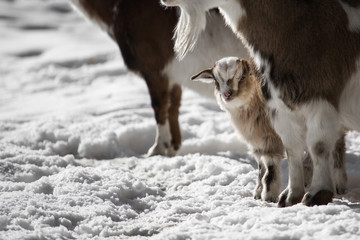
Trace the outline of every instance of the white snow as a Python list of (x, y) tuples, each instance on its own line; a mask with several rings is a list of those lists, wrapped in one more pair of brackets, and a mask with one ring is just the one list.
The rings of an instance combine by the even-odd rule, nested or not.
[[(248, 153), (245, 145), (238, 140), (225, 115), (215, 103), (185, 89), (182, 103), (180, 121), (184, 141), (178, 157), (170, 158), (158, 156), (146, 158), (145, 154), (155, 139), (155, 123), (146, 86), (143, 80), (126, 70), (116, 45), (103, 33), (70, 9), (65, 1), (15, 0), (0, 1), (0, 226), (0, 239), (177, 239), (360, 239), (360, 134), (351, 131), (347, 138), (347, 155), (348, 189), (345, 195), (337, 196), (333, 203), (326, 206), (306, 207), (300, 204), (282, 210), (274, 204), (252, 199), (252, 194), (257, 175), (256, 163)], [(283, 188), (287, 183), (287, 162), (283, 166)]]

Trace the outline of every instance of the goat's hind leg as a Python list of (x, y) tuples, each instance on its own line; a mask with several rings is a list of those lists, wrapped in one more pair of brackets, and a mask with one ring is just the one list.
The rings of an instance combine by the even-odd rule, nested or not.
[[(346, 148), (345, 143), (345, 134), (340, 137), (336, 143), (335, 148), (332, 153), (333, 161), (333, 171), (334, 181), (336, 189), (336, 194), (344, 194), (346, 189), (347, 179), (347, 175), (345, 165), (345, 152)], [(311, 184), (313, 172), (313, 165), (311, 157), (309, 152), (307, 152), (304, 157), (303, 163), (304, 173), (304, 183), (305, 188), (309, 188)]]
[(336, 143), (335, 148), (332, 153), (333, 159), (333, 168), (334, 166), (333, 173), (335, 185), (335, 186), (337, 194), (344, 194), (346, 189), (347, 179), (347, 175), (345, 165), (345, 152), (346, 148), (345, 143), (345, 133), (344, 135), (340, 137)]
[(304, 156), (303, 162), (304, 180), (304, 186), (305, 188), (309, 188), (311, 184), (313, 172), (313, 165), (310, 153), (306, 152)]
[(302, 202), (306, 205), (310, 206), (317, 205), (324, 205), (332, 201), (334, 194), (334, 186), (330, 166), (330, 159), (332, 153), (335, 149), (336, 142), (341, 136), (341, 129), (338, 118), (338, 114), (335, 108), (329, 103), (325, 101), (317, 101), (304, 106), (304, 116), (306, 117), (307, 129), (307, 134), (306, 139), (307, 147), (313, 161), (314, 171), (311, 185), (309, 190), (304, 196)]

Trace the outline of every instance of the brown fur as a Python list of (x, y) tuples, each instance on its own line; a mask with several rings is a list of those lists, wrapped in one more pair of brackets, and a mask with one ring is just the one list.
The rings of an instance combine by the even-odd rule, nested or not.
[(178, 150), (180, 147), (182, 138), (181, 135), (181, 131), (179, 125), (178, 119), (179, 115), (179, 109), (181, 104), (181, 100), (182, 90), (180, 85), (176, 84), (175, 83), (170, 92), (170, 95), (171, 105), (169, 109), (169, 116), (170, 130), (172, 137), (172, 142), (171, 142), (174, 147), (175, 150)]
[(81, 5), (89, 16), (89, 17), (98, 21), (102, 22), (108, 26), (113, 26), (115, 18), (115, 13), (114, 8), (115, 10), (122, 0), (105, 0), (107, 1), (101, 0), (79, 0), (80, 5)]
[[(239, 22), (238, 29), (260, 55), (271, 63), (271, 82), (280, 90), (281, 98), (290, 108), (294, 108), (299, 104), (318, 98), (325, 99), (337, 108), (341, 92), (355, 69), (355, 60), (360, 56), (360, 34), (351, 32), (347, 29), (348, 19), (339, 2), (334, 0), (325, 1), (317, 0), (299, 1), (267, 0), (238, 0), (246, 11), (246, 15)], [(347, 0), (350, 5), (359, 5), (359, 1)]]
[(333, 152), (334, 165), (334, 169), (336, 168), (340, 169), (345, 168), (345, 151), (346, 147), (345, 142), (345, 133), (336, 143), (335, 148)]

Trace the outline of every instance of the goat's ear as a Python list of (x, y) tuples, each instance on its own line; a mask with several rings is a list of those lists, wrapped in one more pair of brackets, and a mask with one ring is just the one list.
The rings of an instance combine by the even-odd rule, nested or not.
[(212, 74), (212, 69), (208, 68), (210, 69), (206, 69), (192, 76), (191, 79), (193, 81), (200, 81), (206, 83), (213, 83), (215, 78), (214, 77), (213, 72)]

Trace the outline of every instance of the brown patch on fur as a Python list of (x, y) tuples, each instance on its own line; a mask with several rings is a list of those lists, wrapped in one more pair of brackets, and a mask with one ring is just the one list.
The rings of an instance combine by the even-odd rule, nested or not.
[(341, 169), (344, 168), (345, 168), (345, 153), (346, 147), (345, 138), (345, 134), (336, 142), (334, 151), (333, 152), (334, 166), (332, 167), (337, 168)]
[[(254, 50), (271, 64), (270, 79), (271, 83), (280, 90), (280, 97), (288, 107), (295, 108), (299, 104), (315, 99), (325, 99), (337, 108), (341, 92), (353, 73), (356, 69), (356, 61), (360, 53), (360, 33), (350, 32), (347, 27), (348, 23), (347, 15), (338, 1), (332, 0), (326, 1), (326, 5), (323, 1), (290, 1), (276, 0), (268, 1), (254, 0), (250, 1), (238, 0), (246, 11), (246, 15), (240, 19), (238, 28), (250, 45), (254, 46)], [(351, 5), (360, 5), (355, 0), (346, 0)]]
[(180, 85), (176, 84), (172, 87), (172, 88), (170, 92), (170, 107), (168, 112), (169, 112), (168, 116), (169, 116), (170, 131), (172, 136), (171, 144), (173, 145), (175, 150), (179, 149), (181, 145), (181, 133), (179, 124), (178, 119), (179, 113), (179, 109), (181, 104), (181, 100), (182, 90)]
[[(173, 42), (172, 40), (173, 30), (177, 22), (176, 9), (172, 8), (166, 9), (159, 5), (159, 1), (139, 0), (122, 0), (119, 4), (115, 19), (114, 31), (116, 40), (120, 47), (121, 52), (125, 62), (130, 69), (141, 73), (146, 80), (148, 75), (158, 76), (170, 59), (174, 56), (173, 49)], [(158, 80), (160, 84), (156, 86), (160, 86), (162, 80)], [(156, 81), (154, 78), (152, 81)]]
[(307, 152), (304, 157), (303, 159), (303, 163), (304, 179), (304, 187), (309, 187), (311, 185), (313, 173), (313, 163), (309, 152)]
[(315, 144), (314, 149), (314, 153), (319, 156), (323, 155), (325, 153), (326, 147), (324, 142), (319, 142)]
[(268, 165), (267, 173), (265, 177), (266, 187), (266, 188), (268, 192), (272, 189), (269, 188), (271, 188), (271, 184), (277, 177), (275, 169), (275, 167), (271, 165), (269, 167)]

